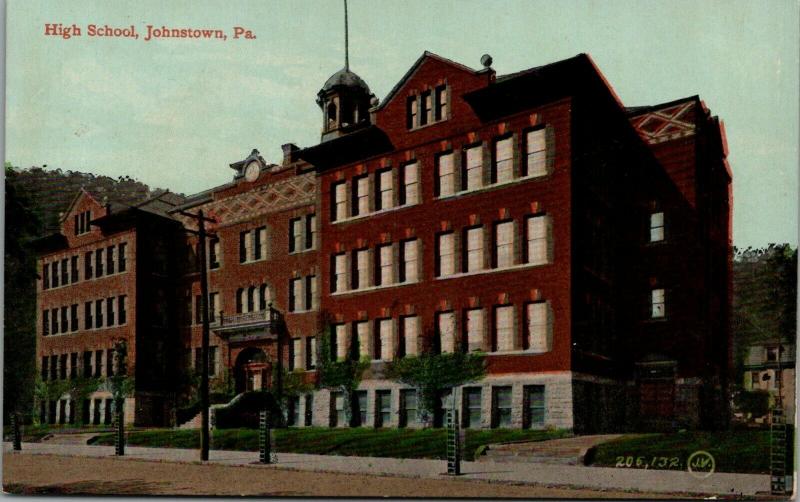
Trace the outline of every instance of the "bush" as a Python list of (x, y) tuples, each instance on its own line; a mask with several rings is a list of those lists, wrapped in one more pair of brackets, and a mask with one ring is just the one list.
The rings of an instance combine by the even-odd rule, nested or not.
[(271, 412), (273, 417), (273, 423), (280, 423), (282, 416), (279, 404), (272, 394), (266, 391), (252, 391), (244, 393), (230, 405), (222, 407), (216, 409), (216, 414), (215, 427), (219, 429), (234, 428), (258, 428), (260, 412), (265, 409)]
[(735, 407), (741, 412), (749, 415), (755, 418), (764, 416), (768, 414), (769, 410), (770, 395), (768, 391), (762, 390), (757, 390), (753, 391), (742, 391), (737, 394), (734, 400)]

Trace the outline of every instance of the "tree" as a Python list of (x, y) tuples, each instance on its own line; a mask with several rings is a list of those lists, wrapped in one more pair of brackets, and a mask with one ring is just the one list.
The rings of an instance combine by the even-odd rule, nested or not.
[(436, 353), (429, 351), (417, 356), (408, 356), (394, 360), (387, 365), (385, 376), (390, 379), (403, 383), (416, 388), (419, 396), (418, 403), (421, 421), (427, 426), (431, 425), (434, 413), (438, 406), (438, 401), (445, 392), (459, 386), (482, 379), (486, 374), (486, 359), (485, 354), (478, 352), (464, 353), (460, 351), (452, 353)]
[(4, 318), (4, 381), (3, 388), (4, 402), (3, 411), (6, 418), (12, 413), (26, 413), (32, 411), (36, 374), (35, 350), (36, 338), (36, 257), (28, 243), (36, 236), (41, 226), (40, 214), (33, 198), (15, 186), (16, 172), (6, 163), (5, 207), (6, 229), (5, 235)]
[(328, 322), (319, 339), (319, 382), (321, 387), (342, 393), (344, 401), (343, 405), (347, 422), (354, 426), (354, 394), (361, 381), (363, 374), (370, 365), (369, 358), (358, 358), (358, 354), (352, 349), (350, 356), (342, 360), (337, 360), (331, 349), (331, 334), (332, 326)]

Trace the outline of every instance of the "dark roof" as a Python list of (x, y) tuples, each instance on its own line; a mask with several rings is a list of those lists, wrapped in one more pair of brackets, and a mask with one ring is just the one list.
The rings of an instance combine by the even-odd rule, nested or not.
[(169, 212), (185, 202), (185, 197), (169, 191), (164, 191), (140, 203), (119, 208), (116, 210), (112, 209), (108, 214), (102, 217), (92, 220), (91, 224), (99, 226), (101, 228), (118, 228), (135, 222), (137, 216), (142, 215), (153, 216), (164, 219), (176, 221)]
[(625, 107), (625, 111), (628, 116), (634, 116), (653, 111), (658, 110), (672, 106), (689, 101), (699, 101), (699, 95), (694, 95), (682, 98), (659, 104), (646, 106), (641, 106)]
[(67, 238), (59, 232), (47, 235), (30, 241), (30, 247), (37, 253), (41, 254), (64, 249), (68, 246)]
[(297, 152), (298, 157), (310, 163), (320, 170), (345, 164), (391, 151), (394, 147), (385, 132), (376, 126), (372, 125), (349, 134), (323, 142), (317, 145), (303, 149)]
[(342, 68), (342, 69), (333, 74), (325, 83), (319, 93), (323, 93), (336, 87), (355, 87), (363, 89), (368, 95), (371, 94), (368, 86), (364, 80), (348, 68)]

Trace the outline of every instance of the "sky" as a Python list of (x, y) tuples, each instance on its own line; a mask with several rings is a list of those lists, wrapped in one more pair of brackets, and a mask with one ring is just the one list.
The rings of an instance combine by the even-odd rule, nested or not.
[[(79, 0), (9, 0), (7, 13), (6, 160), (19, 167), (42, 166), (113, 176), (130, 176), (152, 186), (190, 194), (230, 181), (234, 173), (228, 166), (257, 148), (268, 162), (281, 162), (281, 144), (292, 142), (304, 147), (318, 143), (323, 118), (314, 97), (326, 79), (344, 65), (342, 0), (137, 1)], [(800, 9), (798, 1), (632, 0), (577, 1), (499, 0), (349, 0), (350, 65), (382, 99), (425, 49), (477, 69), (482, 54), (491, 54), (498, 76), (588, 52), (627, 106), (658, 104), (697, 94), (725, 123), (734, 182), (734, 244), (742, 248), (776, 242), (797, 243), (799, 43)], [(228, 40), (160, 39), (144, 41), (148, 27), (223, 29)], [(139, 39), (89, 36), (88, 25), (136, 28)], [(44, 35), (46, 24), (79, 25), (83, 35), (66, 38)], [(250, 30), (256, 38), (233, 39), (236, 26)]]

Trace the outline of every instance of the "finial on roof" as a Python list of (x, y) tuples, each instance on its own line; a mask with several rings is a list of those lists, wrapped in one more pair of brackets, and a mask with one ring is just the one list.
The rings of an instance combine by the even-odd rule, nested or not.
[(492, 65), (493, 61), (492, 57), (488, 54), (484, 54), (481, 58), (480, 62), (485, 68), (489, 68)]
[(344, 0), (345, 27), (345, 70), (349, 70), (349, 51), (348, 30), (348, 17), (347, 4), (347, 0)]

